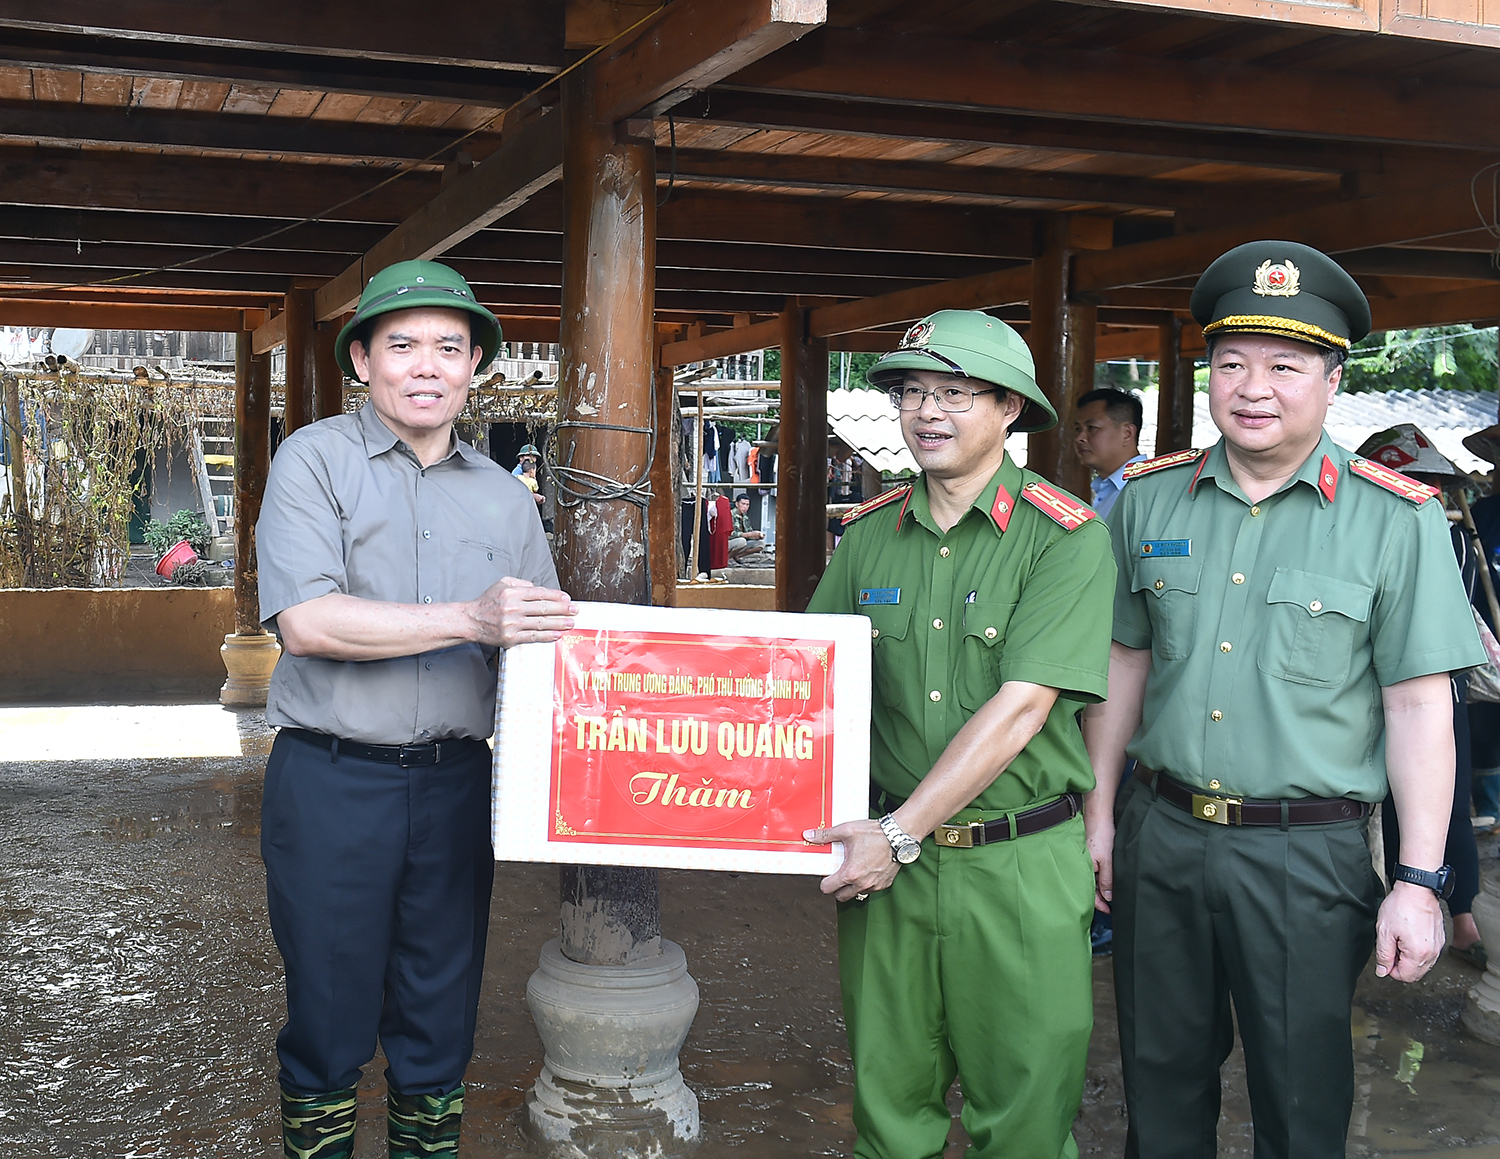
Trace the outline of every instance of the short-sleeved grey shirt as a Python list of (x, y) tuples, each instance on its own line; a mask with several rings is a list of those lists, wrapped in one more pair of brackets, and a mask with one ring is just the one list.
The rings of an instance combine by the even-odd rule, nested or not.
[[(457, 438), (448, 456), (425, 469), (368, 404), (356, 414), (333, 417), (300, 429), (282, 443), (273, 460), (256, 531), (261, 619), (271, 628), (284, 609), (337, 591), (368, 600), (413, 604), (471, 601), (505, 575), (556, 588), (556, 574), (533, 498), (520, 481)], [(397, 745), (456, 737), (487, 738), (493, 731), (498, 649), (467, 643), (435, 652), (375, 661), (341, 661), (283, 654), (273, 674), (267, 708), (269, 723), (312, 730), (363, 743)]]

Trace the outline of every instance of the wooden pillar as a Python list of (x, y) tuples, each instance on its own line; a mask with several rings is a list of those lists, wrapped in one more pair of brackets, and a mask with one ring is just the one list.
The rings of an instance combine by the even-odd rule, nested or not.
[(777, 468), (775, 577), (778, 610), (803, 612), (812, 596), (826, 566), (827, 441), (828, 437), (827, 406), (829, 353), (827, 340), (808, 337), (808, 309), (789, 299), (781, 315), (781, 401)]
[(259, 635), (265, 632), (259, 618), (258, 585), (254, 533), (262, 502), (269, 466), (270, 399), (271, 388), (269, 355), (253, 355), (253, 334), (244, 331), (238, 335), (236, 351), (236, 400), (234, 444), (235, 518), (235, 630), (238, 635)]
[(229, 675), (219, 694), (222, 705), (236, 707), (265, 706), (271, 677), (281, 650), (275, 637), (266, 632), (260, 621), (255, 532), (265, 488), (269, 466), (271, 376), (269, 355), (253, 355), (253, 334), (247, 331), (237, 334), (236, 351), (235, 468), (235, 633), (226, 636), (220, 653)]
[(316, 420), (331, 417), (344, 413), (344, 375), (335, 358), (335, 340), (345, 320), (341, 318), (318, 324), (313, 334), (313, 371), (314, 413)]
[(315, 385), (317, 376), (317, 358), (315, 346), (316, 327), (312, 289), (291, 289), (284, 298), (286, 372), (284, 421), (285, 433), (289, 434), (316, 419)]
[[(605, 488), (635, 484), (646, 474), (654, 380), (653, 308), (655, 283), (655, 146), (644, 143), (617, 143), (613, 125), (599, 124), (594, 115), (593, 72), (585, 68), (563, 81), (565, 247), (563, 269), (560, 372), (556, 453), (560, 471), (556, 550), (560, 581), (575, 599), (649, 604), (643, 504), (623, 498), (591, 498)], [(573, 504), (569, 491), (581, 493), (583, 500)]]
[(1089, 471), (1076, 459), (1071, 438), (1077, 398), (1093, 388), (1097, 306), (1070, 300), (1068, 285), (1072, 253), (1079, 249), (1109, 248), (1112, 225), (1108, 219), (1058, 214), (1043, 224), (1038, 254), (1034, 260), (1030, 326), (1025, 336), (1035, 358), (1038, 384), (1057, 410), (1060, 423), (1050, 430), (1028, 436), (1027, 466), (1060, 486), (1080, 496), (1089, 496)]
[(1182, 349), (1182, 320), (1174, 315), (1159, 327), (1158, 409), (1156, 443), (1152, 454), (1160, 455), (1188, 448), (1192, 445), (1194, 398), (1193, 358), (1183, 356)]
[(3, 381), (4, 436), (10, 467), (10, 497), (17, 530), (18, 544), (23, 565), (23, 580), (29, 587), (39, 584), (32, 517), (26, 484), (24, 430), (18, 383), (15, 375), (5, 374)]
[(679, 477), (678, 462), (681, 433), (673, 368), (659, 366), (661, 345), (681, 338), (682, 326), (660, 324), (656, 326), (653, 358), (654, 376), (655, 451), (650, 470), (652, 500), (648, 512), (648, 560), (651, 579), (650, 603), (659, 606), (676, 606), (680, 528)]

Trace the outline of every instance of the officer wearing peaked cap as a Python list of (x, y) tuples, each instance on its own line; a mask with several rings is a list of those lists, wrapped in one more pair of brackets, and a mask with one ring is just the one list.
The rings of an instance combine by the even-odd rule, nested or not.
[[(1297, 243), (1266, 241), (1240, 246), (1217, 259), (1200, 278), (1190, 304), (1208, 339), (1210, 408), (1222, 436), (1214, 448), (1139, 463), (1109, 523), (1118, 572), (1108, 700), (1084, 710), (1083, 728), (1102, 798), (1112, 796), (1128, 753), (1143, 784), (1122, 807), (1112, 866), (1116, 990), (1129, 1125), (1127, 1155), (1179, 1159), (1214, 1155), (1223, 1063), (1238, 1025), (1246, 1059), (1258, 1159), (1342, 1157), (1354, 1092), (1349, 1017), (1354, 985), (1374, 948), (1378, 974), (1415, 982), (1430, 968), (1443, 944), (1440, 898), (1450, 886), (1442, 857), (1455, 769), (1448, 672), (1484, 662), (1435, 490), (1333, 444), (1322, 427), (1349, 347), (1370, 329), (1369, 305), (1353, 280), (1326, 255)], [(1366, 842), (1367, 815), (1389, 786), (1402, 820), (1397, 880), (1383, 901)]]
[(1011, 327), (980, 312), (942, 311), (917, 323), (867, 377), (890, 392), (921, 477), (856, 509), (808, 610), (868, 615), (873, 634), (872, 819), (808, 833), (809, 841), (843, 841), (847, 859), (822, 885), (839, 900), (840, 974), (855, 1077), (856, 1156), (901, 1159), (942, 1153), (951, 1119), (944, 1098), (956, 1073), (964, 1086), (963, 1120), (977, 1156), (1077, 1157), (1070, 1130), (1080, 1105), (1092, 1015), (1089, 927), (1096, 884), (1079, 809), (1093, 781), (1076, 718), (1080, 708), (1105, 696), (1113, 568), (1105, 528), (1085, 504), (1018, 465), (1004, 452), (1007, 433), (1051, 428), (1057, 414), (1036, 384), (1031, 353)]
[(501, 328), (458, 273), (436, 262), (394, 264), (373, 277), (335, 345), (340, 366), (370, 386), (364, 408), (299, 429), (281, 444), (271, 466), (257, 531), (261, 619), (279, 633), (285, 650), (273, 675), (266, 716), (279, 730), (267, 766), (261, 823), (270, 923), (286, 968), (288, 1021), (277, 1038), (285, 1155), (345, 1159), (353, 1152), (358, 1076), (380, 1041), (387, 1059), (388, 1138), (392, 1157), (456, 1155), (463, 1102), (462, 1077), (472, 1049), (494, 867), (488, 831), (490, 756), (484, 741), (493, 731), (498, 649), (522, 642), (551, 640), (571, 624), (569, 598), (560, 590), (534, 502), (521, 482), (453, 435), (473, 374), (498, 351)]

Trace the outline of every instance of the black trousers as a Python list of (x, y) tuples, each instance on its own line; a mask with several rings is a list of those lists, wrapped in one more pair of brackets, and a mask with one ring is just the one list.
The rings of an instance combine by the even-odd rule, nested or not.
[(1374, 919), (1383, 893), (1370, 860), (1364, 821), (1281, 828), (1222, 826), (1196, 819), (1141, 785), (1132, 793), (1123, 810), (1114, 852), (1114, 967), (1125, 1090), (1129, 1120), (1126, 1153), (1132, 1159), (1213, 1159), (1220, 1106), (1220, 1067), (1231, 1051), (1236, 1021), (1246, 1056), (1257, 1159), (1343, 1159), (1353, 1093), (1353, 1063), (1349, 1024), (1354, 985), (1374, 946)]
[(307, 1095), (355, 1086), (362, 1065), (373, 1057), (378, 1039), (388, 1059), (387, 1084), (404, 1094), (447, 1094), (459, 1085), (472, 1052), (495, 864), (490, 843), (490, 752), (479, 740), (437, 765), (408, 768), (349, 757), (283, 733), (277, 737), (268, 762), (262, 811), (262, 840), (271, 927), (285, 964), (288, 1020), (277, 1039), (281, 1084)]

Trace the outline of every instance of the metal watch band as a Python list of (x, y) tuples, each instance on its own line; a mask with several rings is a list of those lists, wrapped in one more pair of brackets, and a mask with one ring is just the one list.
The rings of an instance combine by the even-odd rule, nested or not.
[(904, 846), (913, 845), (920, 847), (920, 843), (900, 827), (891, 814), (887, 814), (878, 821), (883, 833), (892, 847), (892, 859), (899, 861), (898, 853)]

